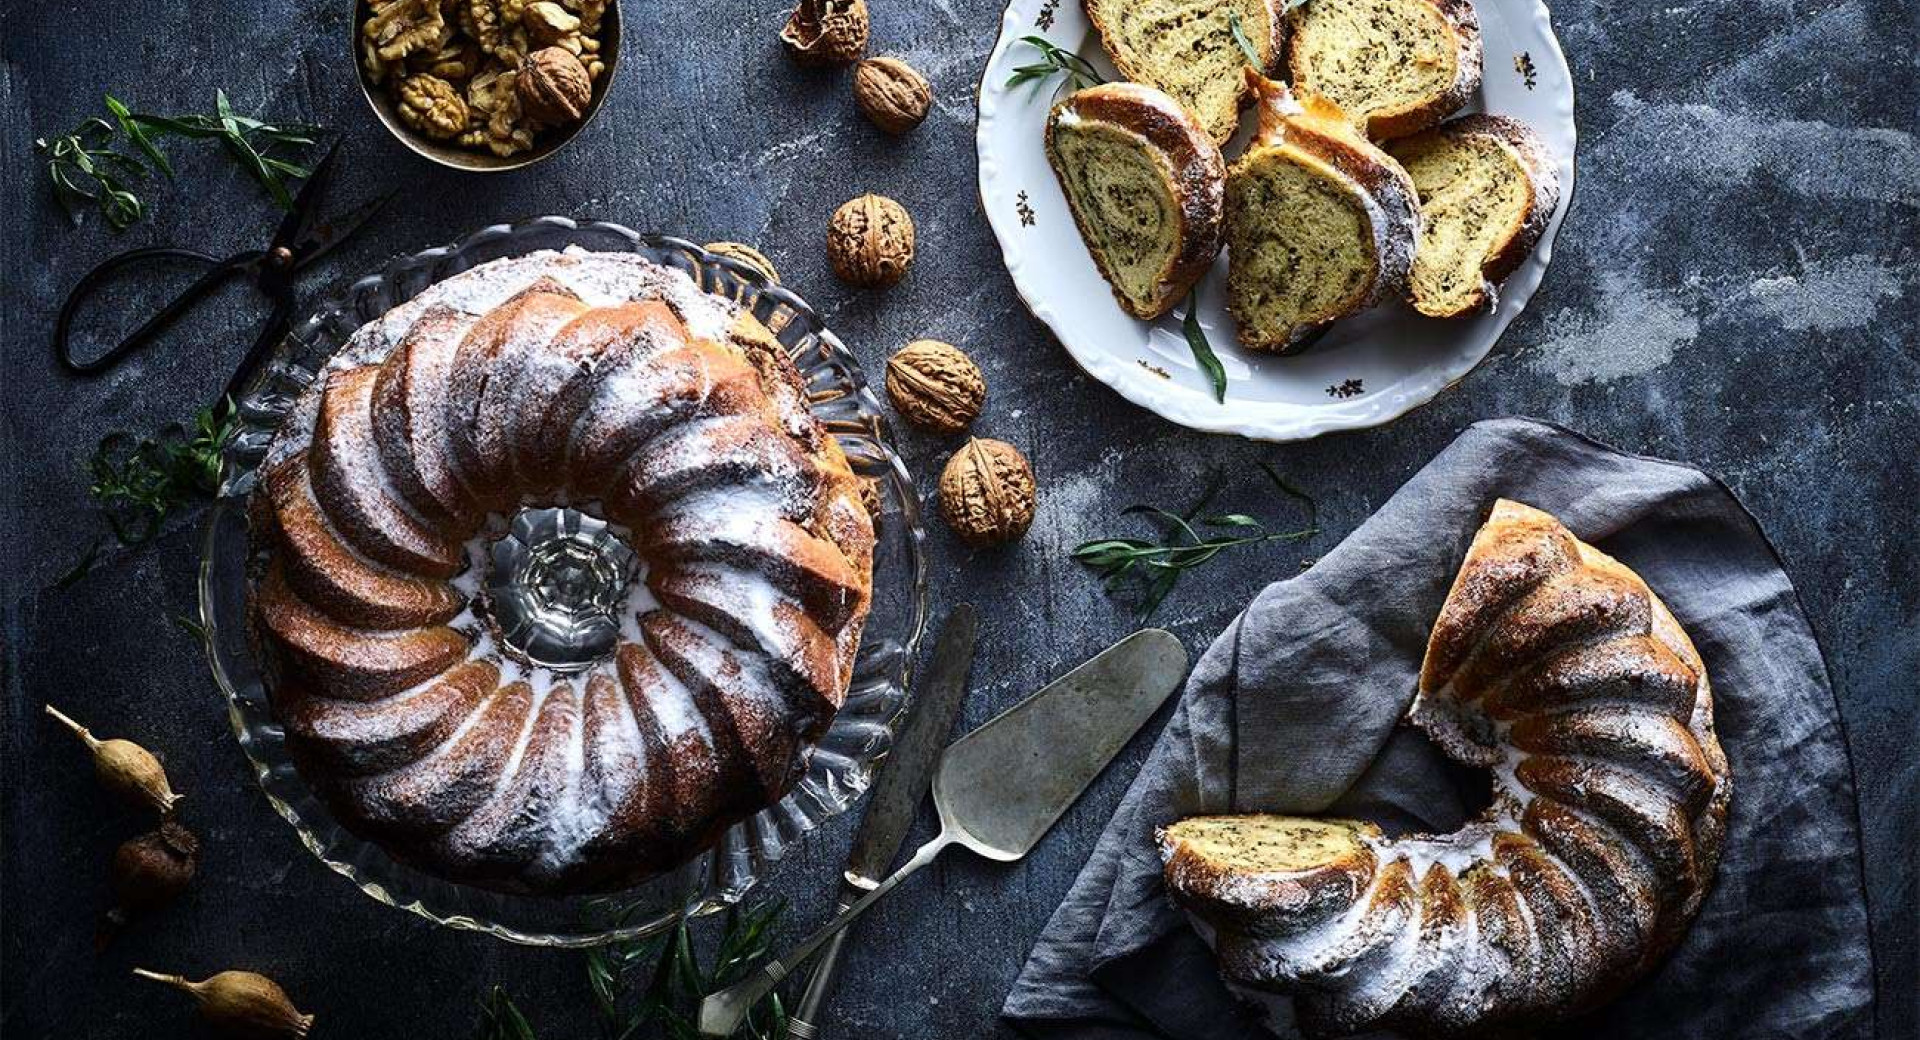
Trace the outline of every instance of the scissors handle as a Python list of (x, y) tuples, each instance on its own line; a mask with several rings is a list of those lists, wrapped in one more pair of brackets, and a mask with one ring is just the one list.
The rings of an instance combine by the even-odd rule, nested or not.
[[(229, 277), (257, 263), (264, 255), (257, 251), (245, 252), (223, 259), (191, 249), (165, 246), (138, 248), (107, 259), (89, 271), (69, 293), (58, 316), (53, 336), (56, 357), (61, 365), (74, 374), (91, 375), (115, 366), (127, 355), (150, 342), (191, 307)], [(148, 320), (103, 355), (83, 362), (73, 358), (69, 340), (71, 324), (81, 304), (97, 290), (100, 284), (124, 268), (158, 261), (190, 262), (208, 265), (209, 269)]]

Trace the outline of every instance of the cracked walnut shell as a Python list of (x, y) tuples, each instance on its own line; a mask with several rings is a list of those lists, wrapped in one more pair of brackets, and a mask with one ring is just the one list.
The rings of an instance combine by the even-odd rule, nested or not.
[(855, 101), (865, 115), (878, 127), (889, 134), (903, 134), (918, 126), (926, 118), (932, 102), (932, 93), (928, 81), (908, 64), (896, 58), (880, 57), (861, 61), (854, 72), (853, 89)]
[(956, 535), (973, 547), (984, 547), (1016, 540), (1026, 533), (1034, 517), (1036, 502), (1036, 481), (1026, 458), (1013, 446), (997, 440), (974, 438), (952, 456), (941, 475), (938, 492), (943, 516)]
[(805, 67), (843, 65), (859, 60), (867, 49), (870, 21), (866, 0), (800, 0), (779, 36), (793, 60)]
[(855, 286), (883, 288), (896, 284), (904, 277), (913, 260), (915, 248), (915, 230), (910, 215), (897, 201), (878, 195), (867, 194), (844, 203), (831, 217), (828, 229), (828, 258), (836, 274), (843, 280)]
[(886, 363), (885, 389), (896, 410), (910, 423), (943, 434), (956, 434), (967, 428), (980, 415), (986, 394), (985, 378), (972, 360), (958, 348), (942, 341), (924, 339), (908, 343)]
[(523, 110), (527, 117), (545, 125), (570, 124), (581, 120), (592, 98), (592, 83), (584, 64), (570, 52), (562, 47), (547, 47), (529, 54), (522, 62), (515, 87)]
[(432, 75), (421, 74), (407, 77), (402, 83), (398, 95), (398, 112), (402, 120), (428, 137), (443, 140), (455, 137), (467, 129), (469, 114), (468, 106), (458, 90), (446, 80)]

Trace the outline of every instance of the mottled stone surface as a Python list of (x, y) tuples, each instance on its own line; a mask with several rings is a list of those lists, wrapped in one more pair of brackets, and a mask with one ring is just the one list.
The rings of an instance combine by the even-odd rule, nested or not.
[[(983, 653), (963, 725), (973, 725), (1133, 626), (1065, 552), (1083, 537), (1131, 530), (1115, 513), (1138, 500), (1182, 506), (1218, 475), (1226, 507), (1285, 516), (1252, 464), (1268, 460), (1318, 499), (1322, 533), (1308, 542), (1239, 552), (1175, 591), (1159, 617), (1197, 652), (1259, 585), (1329, 548), (1471, 420), (1518, 413), (1549, 418), (1632, 450), (1694, 462), (1728, 479), (1776, 540), (1828, 655), (1859, 772), (1885, 1037), (1916, 1035), (1916, 832), (1920, 582), (1915, 553), (1920, 443), (1920, 175), (1915, 8), (1904, 0), (1712, 0), (1674, 5), (1555, 4), (1579, 92), (1580, 184), (1544, 286), (1487, 363), (1436, 402), (1385, 428), (1281, 447), (1188, 433), (1134, 408), (1084, 378), (1014, 297), (972, 188), (972, 95), (1000, 11), (993, 0), (874, 1), (874, 41), (928, 74), (938, 97), (928, 124), (895, 142), (859, 118), (842, 74), (797, 72), (778, 53), (781, 0), (628, 4), (627, 53), (608, 109), (566, 155), (519, 175), (479, 179), (435, 169), (389, 141), (363, 108), (345, 52), (346, 3), (46, 4), (0, 5), (0, 211), (6, 215), (0, 475), (0, 645), (5, 645), (3, 993), (0, 1022), (19, 1038), (186, 1035), (184, 1001), (126, 974), (132, 964), (202, 974), (230, 966), (268, 970), (322, 1021), (316, 1037), (463, 1037), (486, 987), (506, 984), (547, 1038), (593, 1035), (579, 954), (525, 950), (430, 926), (364, 898), (307, 854), (251, 782), (198, 648), (170, 618), (193, 609), (199, 526), (189, 519), (141, 549), (108, 548), (97, 571), (67, 589), (50, 588), (95, 535), (81, 461), (100, 435), (179, 419), (217, 389), (255, 325), (254, 299), (237, 286), (173, 342), (92, 383), (56, 373), (46, 339), (61, 294), (96, 259), (134, 245), (183, 242), (221, 253), (261, 242), (277, 217), (252, 186), (209, 149), (179, 147), (180, 182), (151, 186), (154, 219), (121, 236), (67, 225), (51, 203), (30, 143), (96, 112), (103, 89), (158, 111), (208, 106), (221, 85), (239, 106), (331, 124), (347, 136), (347, 198), (403, 185), (411, 195), (309, 281), (308, 290), (497, 220), (554, 212), (760, 246), (879, 376), (885, 356), (917, 336), (956, 342), (981, 362), (992, 392), (977, 432), (1016, 443), (1031, 455), (1043, 490), (1034, 532), (1011, 550), (969, 553), (941, 529), (930, 536), (936, 602), (970, 596), (984, 607)], [(1024, 866), (954, 857), (916, 880), (866, 922), (837, 1004), (836, 1036), (993, 1036), (1002, 994), (1140, 760), (1139, 741)], [(162, 752), (204, 846), (202, 878), (180, 903), (97, 955), (91, 945), (109, 851), (138, 825), (95, 790), (78, 747), (38, 712), (43, 700)], [(920, 227), (920, 258), (907, 281), (886, 293), (853, 293), (833, 281), (823, 255), (825, 217), (848, 196), (871, 189), (902, 200)], [(794, 901), (788, 932), (819, 920), (851, 830), (843, 820), (792, 856), (771, 888)], [(901, 432), (918, 483), (927, 491), (955, 442)]]

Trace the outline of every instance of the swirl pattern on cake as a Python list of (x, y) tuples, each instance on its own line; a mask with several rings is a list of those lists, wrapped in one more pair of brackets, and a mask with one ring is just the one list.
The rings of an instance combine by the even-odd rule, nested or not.
[[(874, 530), (846, 456), (808, 409), (807, 389), (777, 338), (737, 304), (702, 291), (683, 273), (632, 255), (565, 251), (494, 261), (441, 282), (359, 330), (307, 390), (270, 446), (248, 511), (258, 564), (250, 609), (273, 705), (301, 774), (345, 825), (407, 862), (452, 880), (510, 891), (560, 894), (621, 888), (674, 867), (713, 843), (729, 826), (782, 798), (845, 698), (871, 596)], [(504, 635), (489, 602), (489, 553), (521, 510), (556, 505), (596, 518), (638, 564), (613, 608), (618, 634), (600, 655), (581, 661), (537, 661)]]
[(1268, 815), (1191, 817), (1159, 832), (1167, 885), (1177, 901), (1212, 928), (1221, 971), (1230, 982), (1293, 995), (1300, 1025), (1312, 1036), (1337, 1036), (1382, 1027), (1413, 1035), (1465, 1035), (1531, 1027), (1590, 1009), (1645, 973), (1680, 939), (1711, 885), (1723, 840), (1732, 783), (1715, 731), (1711, 690), (1701, 658), (1671, 613), (1633, 571), (1580, 540), (1544, 511), (1502, 499), (1475, 538), (1433, 628), (1410, 717), (1449, 758), (1491, 770), (1494, 801), (1484, 814), (1452, 834), (1388, 836), (1368, 822)]

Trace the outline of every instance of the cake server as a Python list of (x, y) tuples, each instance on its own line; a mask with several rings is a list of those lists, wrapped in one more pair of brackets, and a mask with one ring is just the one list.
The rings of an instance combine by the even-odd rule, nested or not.
[[(843, 913), (866, 892), (875, 887), (892, 864), (912, 826), (919, 805), (927, 792), (930, 775), (964, 700), (974, 651), (978, 615), (970, 604), (961, 604), (954, 609), (941, 629), (928, 667), (917, 686), (914, 706), (880, 766), (868, 806), (855, 837), (834, 913)], [(851, 929), (838, 932), (815, 961), (803, 995), (788, 1023), (786, 1035), (794, 1040), (814, 1040), (835, 981), (840, 953)]]
[(740, 983), (705, 998), (697, 1023), (703, 1036), (729, 1037), (752, 1007), (792, 971), (891, 890), (949, 846), (957, 844), (989, 859), (1011, 863), (1025, 856), (1182, 681), (1189, 661), (1178, 640), (1162, 629), (1135, 632), (949, 746), (941, 756), (931, 784), (942, 832), (915, 852), (911, 859), (786, 955), (770, 961)]

